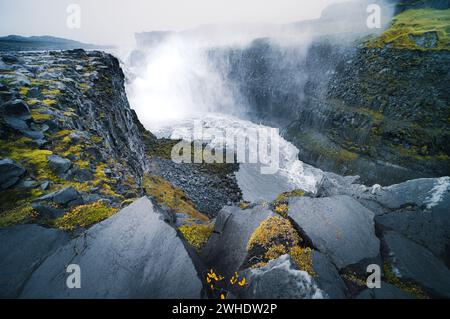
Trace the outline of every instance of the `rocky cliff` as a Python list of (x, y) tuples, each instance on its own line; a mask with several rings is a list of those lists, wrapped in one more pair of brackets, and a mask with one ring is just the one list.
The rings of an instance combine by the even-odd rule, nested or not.
[(213, 50), (210, 55), (212, 61), (223, 68), (227, 79), (249, 107), (249, 114), (252, 119), (283, 128), (285, 137), (299, 148), (301, 160), (324, 169), (347, 175), (360, 175), (363, 181), (370, 184), (378, 183), (387, 185), (413, 178), (442, 176), (450, 173), (449, 149), (447, 144), (449, 128), (449, 114), (448, 102), (450, 98), (448, 65), (450, 57), (447, 26), (450, 20), (450, 8), (441, 10), (427, 9), (407, 10), (395, 16), (391, 26), (379, 36), (360, 39), (353, 42), (344, 35), (318, 37), (308, 45), (283, 44), (271, 39), (257, 39), (245, 48)]

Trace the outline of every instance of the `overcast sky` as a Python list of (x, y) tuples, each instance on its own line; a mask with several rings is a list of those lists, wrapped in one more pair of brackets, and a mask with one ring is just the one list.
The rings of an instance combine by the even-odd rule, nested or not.
[[(340, 2), (344, 0), (0, 0), (0, 35), (16, 34), (23, 35), (50, 35), (63, 37), (91, 43), (104, 44), (120, 44), (134, 41), (133, 32), (157, 30), (181, 30), (193, 28), (199, 25), (214, 23), (234, 22), (267, 23), (283, 23), (319, 17), (323, 8), (332, 3)], [(78, 4), (81, 9), (81, 29), (71, 29), (66, 26), (68, 4)]]

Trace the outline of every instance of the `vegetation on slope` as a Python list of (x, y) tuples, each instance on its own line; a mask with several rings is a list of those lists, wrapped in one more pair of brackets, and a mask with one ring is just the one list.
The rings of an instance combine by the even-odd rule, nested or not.
[(372, 40), (367, 43), (367, 47), (383, 47), (386, 45), (391, 45), (395, 48), (404, 49), (411, 49), (426, 50), (430, 49), (437, 50), (450, 50), (450, 9), (440, 10), (425, 8), (423, 9), (412, 9), (403, 12), (394, 17), (391, 27), (386, 30), (382, 35), (377, 38)]

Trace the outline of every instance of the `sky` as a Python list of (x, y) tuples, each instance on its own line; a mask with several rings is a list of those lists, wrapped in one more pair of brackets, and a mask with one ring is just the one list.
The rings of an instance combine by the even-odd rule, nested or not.
[[(18, 34), (27, 36), (34, 35), (49, 35), (68, 38), (88, 43), (103, 44), (131, 44), (134, 40), (134, 33), (143, 31), (162, 30), (180, 31), (211, 23), (233, 23), (237, 22), (252, 23), (285, 23), (302, 20), (318, 18), (325, 7), (332, 3), (343, 2), (343, 0), (0, 0), (0, 35)], [(80, 28), (69, 28), (66, 23), (71, 14), (66, 12), (70, 4), (77, 4), (80, 9)]]

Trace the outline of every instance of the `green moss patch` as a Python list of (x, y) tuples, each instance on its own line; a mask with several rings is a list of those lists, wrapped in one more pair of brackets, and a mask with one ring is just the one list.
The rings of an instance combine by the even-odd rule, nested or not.
[(54, 223), (56, 227), (66, 231), (72, 231), (79, 227), (87, 227), (99, 222), (115, 214), (119, 209), (111, 207), (102, 201), (98, 201), (91, 204), (77, 206), (71, 210), (66, 214), (58, 218)]
[(209, 221), (208, 217), (196, 210), (192, 202), (188, 200), (185, 194), (182, 190), (175, 187), (168, 181), (161, 177), (152, 175), (147, 173), (143, 179), (143, 186), (145, 191), (147, 195), (154, 197), (158, 204), (164, 205), (168, 207), (177, 213), (183, 213), (188, 215), (194, 219), (204, 221)]
[[(394, 17), (391, 27), (381, 34), (378, 38), (370, 40), (366, 45), (368, 47), (383, 47), (387, 44), (391, 44), (395, 48), (401, 49), (434, 50), (450, 50), (450, 9), (440, 10), (427, 8), (425, 9), (414, 9), (405, 11)], [(420, 37), (432, 37), (436, 34), (437, 40), (434, 46), (429, 47), (418, 45), (415, 38)]]
[(180, 232), (181, 232), (188, 243), (198, 250), (200, 250), (206, 243), (210, 237), (212, 233), (214, 228), (214, 224), (193, 224), (191, 225), (183, 225), (178, 228)]
[(419, 299), (426, 299), (429, 297), (428, 296), (421, 288), (414, 284), (409, 282), (404, 281), (399, 278), (392, 272), (392, 268), (391, 267), (388, 263), (385, 263), (383, 268), (384, 272), (384, 280), (389, 283), (406, 292), (414, 296)]

